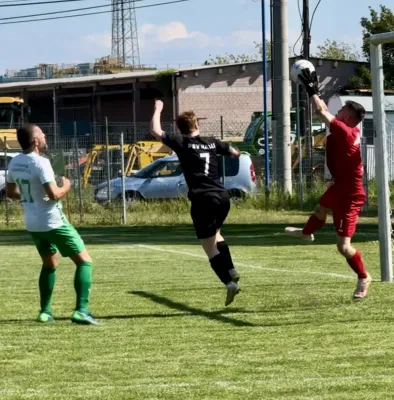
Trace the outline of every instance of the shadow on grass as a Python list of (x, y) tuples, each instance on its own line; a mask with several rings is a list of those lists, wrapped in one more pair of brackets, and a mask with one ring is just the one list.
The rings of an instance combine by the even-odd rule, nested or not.
[[(166, 302), (161, 304), (174, 308), (179, 307), (183, 312), (173, 313), (148, 313), (124, 315), (111, 315), (95, 316), (99, 322), (107, 321), (126, 320), (151, 319), (186, 318), (192, 316), (201, 316), (214, 321), (219, 322), (238, 327), (263, 328), (279, 327), (304, 326), (312, 325), (316, 326), (337, 325), (361, 322), (362, 321), (370, 323), (379, 322), (392, 323), (393, 319), (389, 316), (377, 318), (366, 314), (364, 318), (360, 320), (359, 316), (346, 318), (332, 319), (328, 320), (320, 315), (316, 316), (310, 314), (294, 316), (294, 313), (301, 312), (311, 313), (317, 310), (323, 311), (334, 310), (332, 305), (312, 307), (275, 309), (269, 310), (258, 310), (252, 311), (232, 309), (214, 311), (210, 312), (188, 306), (165, 298)], [(56, 323), (39, 323), (32, 317), (27, 319), (8, 319), (0, 320), (0, 325), (23, 325), (36, 326), (40, 328), (56, 327)], [(265, 314), (271, 319), (273, 314), (278, 316), (278, 320), (259, 321), (258, 323), (252, 323), (225, 316), (227, 313), (259, 316), (263, 318)], [(68, 322), (72, 325), (81, 326), (76, 324), (72, 324), (70, 317), (55, 317), (56, 322)], [(91, 325), (82, 325), (84, 327), (91, 327)], [(292, 314), (287, 317), (287, 313)], [(150, 295), (150, 293), (144, 293)]]
[[(87, 245), (93, 244), (140, 244), (171, 245), (196, 244), (197, 240), (192, 225), (185, 224), (166, 226), (132, 226), (110, 227), (83, 227), (78, 229), (82, 237)], [(285, 236), (283, 232), (287, 224), (279, 223), (260, 224), (228, 224), (224, 226), (222, 232), (229, 244), (233, 246), (292, 246), (306, 243), (294, 238)], [(9, 245), (28, 245), (33, 243), (29, 234), (22, 230), (0, 230), (0, 246)], [(374, 241), (378, 240), (378, 226), (374, 224), (360, 224), (357, 232), (353, 239), (355, 243)], [(332, 224), (327, 224), (316, 236), (315, 244), (334, 244), (336, 240), (335, 231)]]
[(189, 314), (196, 316), (201, 316), (214, 321), (230, 324), (234, 326), (243, 327), (251, 327), (256, 326), (249, 322), (242, 321), (223, 315), (223, 312), (219, 311), (211, 312), (207, 311), (197, 308), (189, 306), (183, 303), (177, 302), (165, 297), (157, 295), (153, 293), (144, 291), (132, 291), (131, 294), (148, 299), (154, 302), (165, 306), (169, 308), (184, 312), (186, 315)]
[[(225, 314), (234, 314), (238, 313), (247, 314), (255, 314), (255, 311), (247, 311), (240, 309), (230, 309), (214, 311), (210, 312), (188, 306), (182, 303), (175, 302), (169, 299), (146, 292), (139, 292), (137, 291), (129, 293), (136, 295), (152, 300), (157, 303), (162, 304), (170, 308), (182, 311), (177, 313), (148, 313), (124, 315), (119, 315), (95, 316), (96, 319), (100, 321), (105, 320), (120, 320), (145, 319), (156, 318), (160, 319), (173, 318), (184, 318), (190, 316), (202, 316), (206, 318), (240, 327), (253, 327), (257, 325), (235, 319), (230, 317), (226, 317)], [(0, 320), (0, 324), (30, 324), (43, 325), (42, 323), (38, 323), (35, 319), (6, 319)], [(71, 321), (70, 317), (55, 317), (56, 321)], [(51, 326), (51, 324), (44, 324), (47, 326)]]

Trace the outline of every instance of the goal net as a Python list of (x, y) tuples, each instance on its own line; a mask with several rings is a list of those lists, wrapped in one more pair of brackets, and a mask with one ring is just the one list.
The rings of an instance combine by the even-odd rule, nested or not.
[(393, 173), (394, 153), (394, 129), (393, 124), (388, 119), (386, 113), (386, 105), (384, 87), (384, 77), (382, 53), (382, 45), (385, 43), (394, 43), (394, 32), (381, 33), (383, 34), (372, 35), (370, 39), (370, 52), (372, 83), (373, 111), (373, 117), (375, 138), (374, 142), (375, 154), (376, 183), (378, 191), (378, 208), (379, 230), (380, 261), (381, 269), (381, 280), (387, 282), (393, 282), (392, 257), (391, 220), (390, 187), (390, 181), (394, 180)]

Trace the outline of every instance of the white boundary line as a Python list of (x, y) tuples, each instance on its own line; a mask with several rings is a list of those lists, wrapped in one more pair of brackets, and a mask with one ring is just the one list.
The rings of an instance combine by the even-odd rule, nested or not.
[[(273, 272), (282, 273), (302, 274), (313, 275), (326, 276), (344, 279), (354, 279), (354, 276), (342, 274), (325, 272), (311, 271), (306, 271), (294, 269), (295, 270), (272, 268), (255, 265), (252, 265), (239, 262), (233, 262), (236, 266), (244, 268), (255, 269)], [(124, 242), (119, 242), (114, 245), (127, 246), (141, 248), (158, 252), (168, 253), (173, 254), (183, 255), (196, 258), (206, 259), (205, 255), (190, 252), (167, 249), (153, 245), (147, 244), (136, 244)], [(110, 243), (114, 244), (113, 241), (107, 240), (103, 238), (97, 238), (94, 240), (99, 241), (106, 243)]]

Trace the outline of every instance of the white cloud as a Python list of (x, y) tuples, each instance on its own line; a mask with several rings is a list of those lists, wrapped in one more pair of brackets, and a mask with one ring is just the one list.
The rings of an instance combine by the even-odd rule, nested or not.
[(150, 51), (158, 47), (162, 48), (163, 45), (169, 45), (173, 48), (188, 48), (192, 51), (195, 49), (217, 49), (217, 51), (226, 51), (230, 52), (242, 50), (242, 52), (254, 50), (253, 41), (261, 41), (260, 37), (261, 35), (260, 31), (245, 30), (235, 31), (228, 35), (223, 36), (215, 35), (209, 35), (203, 32), (197, 31), (188, 31), (187, 27), (182, 22), (174, 21), (167, 24), (161, 25), (145, 24), (139, 30), (140, 35), (139, 39), (141, 48)]
[(159, 25), (156, 30), (157, 40), (164, 43), (172, 41), (178, 39), (186, 39), (190, 37), (190, 35), (187, 30), (184, 24), (180, 22), (171, 22), (166, 25)]
[(167, 24), (160, 25), (146, 24), (139, 29), (139, 37), (140, 47), (152, 49), (163, 45), (179, 46), (179, 47), (192, 45), (200, 47), (204, 47), (209, 46), (212, 42), (213, 38), (201, 32), (195, 31), (188, 31), (185, 25), (182, 22), (174, 21)]
[(112, 41), (110, 33), (98, 33), (96, 34), (92, 34), (84, 37), (80, 43), (80, 45), (87, 54), (88, 56), (97, 57), (103, 56), (109, 54), (111, 50), (111, 45)]
[[(202, 62), (211, 55), (230, 53), (256, 54), (255, 42), (261, 43), (262, 37), (260, 30), (239, 30), (223, 35), (211, 35), (204, 32), (188, 30), (185, 24), (179, 21), (173, 21), (166, 24), (145, 24), (139, 27), (139, 42), (141, 58), (141, 62), (148, 64), (159, 64), (198, 63)], [(94, 58), (110, 54), (111, 48), (111, 37), (110, 33), (98, 33), (85, 36), (80, 43), (81, 49), (83, 48), (85, 55)], [(290, 31), (289, 34), (289, 45), (293, 45), (295, 33)], [(267, 38), (269, 38), (269, 32), (267, 32)]]

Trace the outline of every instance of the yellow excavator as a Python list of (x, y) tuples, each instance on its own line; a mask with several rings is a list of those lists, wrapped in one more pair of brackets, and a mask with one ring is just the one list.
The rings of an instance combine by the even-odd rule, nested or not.
[(24, 100), (19, 97), (0, 97), (0, 149), (13, 151), (20, 150), (20, 147), (16, 135), (16, 128), (27, 119), (30, 112), (29, 108), (24, 105)]
[[(172, 154), (172, 150), (160, 142), (154, 141), (140, 141), (134, 144), (125, 144), (123, 148), (125, 159), (125, 175), (129, 176), (158, 158), (164, 157)], [(83, 166), (82, 181), (82, 186), (85, 187), (90, 183), (95, 183), (96, 177), (92, 175), (98, 175), (97, 180), (102, 180), (102, 176), (106, 174), (107, 162), (106, 145), (94, 145), (90, 152), (86, 155), (85, 159), (80, 159), (80, 166)], [(113, 178), (118, 176), (121, 169), (121, 150), (120, 145), (108, 145), (109, 157), (110, 173)]]

